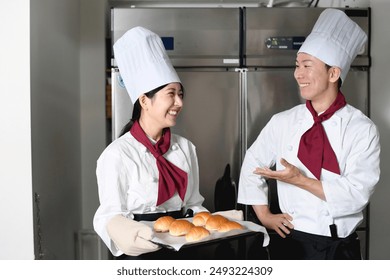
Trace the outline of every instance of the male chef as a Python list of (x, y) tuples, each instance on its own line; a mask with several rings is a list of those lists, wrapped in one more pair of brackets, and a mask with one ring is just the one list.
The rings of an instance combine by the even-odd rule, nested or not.
[[(296, 249), (292, 254), (294, 259), (361, 259), (360, 242), (355, 231), (363, 219), (363, 210), (368, 203), (380, 176), (379, 159), (380, 152), (379, 135), (375, 124), (360, 111), (349, 104), (342, 92), (342, 87), (352, 62), (367, 40), (367, 34), (341, 10), (326, 9), (321, 14), (311, 32), (297, 53), (294, 76), (299, 86), (301, 95), (307, 102), (291, 109), (274, 115), (261, 132), (256, 140), (246, 153), (240, 176), (238, 198), (238, 202), (252, 206), (256, 215), (263, 225), (283, 237), (283, 242), (293, 242)], [(272, 213), (269, 208), (267, 178), (276, 179), (281, 214)]]

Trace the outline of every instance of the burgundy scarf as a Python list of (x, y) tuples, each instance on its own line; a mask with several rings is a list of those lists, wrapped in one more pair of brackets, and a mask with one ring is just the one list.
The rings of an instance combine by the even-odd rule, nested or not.
[(169, 128), (163, 130), (163, 135), (155, 145), (153, 145), (137, 121), (135, 121), (130, 130), (130, 132), (136, 140), (143, 144), (152, 154), (156, 159), (157, 166), (159, 173), (157, 206), (170, 199), (175, 194), (176, 190), (183, 201), (186, 193), (188, 178), (187, 173), (182, 170), (164, 158), (163, 155), (167, 152), (170, 147), (170, 143), (171, 133)]
[(298, 157), (301, 161), (313, 174), (320, 181), (321, 169), (323, 168), (335, 173), (340, 174), (340, 170), (336, 156), (330, 144), (327, 136), (322, 124), (322, 122), (328, 119), (337, 111), (345, 106), (346, 102), (343, 94), (339, 92), (333, 104), (323, 113), (319, 117), (314, 109), (310, 101), (306, 100), (306, 106), (313, 116), (314, 122), (313, 126), (302, 135), (300, 142), (298, 153)]

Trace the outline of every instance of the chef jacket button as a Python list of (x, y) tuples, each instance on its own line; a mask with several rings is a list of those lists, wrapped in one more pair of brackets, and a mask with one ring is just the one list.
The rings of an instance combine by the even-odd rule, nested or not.
[(149, 181), (153, 183), (157, 181), (157, 178), (151, 177), (150, 176)]
[(175, 144), (172, 145), (172, 150), (177, 150), (177, 145)]
[(288, 151), (292, 151), (293, 147), (290, 145), (288, 145), (287, 148)]
[(155, 206), (151, 206), (150, 209), (151, 211), (155, 211), (156, 209), (156, 207)]

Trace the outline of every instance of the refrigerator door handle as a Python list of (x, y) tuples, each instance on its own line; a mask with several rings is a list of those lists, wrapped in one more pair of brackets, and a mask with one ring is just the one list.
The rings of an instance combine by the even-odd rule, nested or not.
[(240, 147), (239, 166), (241, 166), (243, 162), (247, 148), (247, 125), (248, 121), (247, 118), (248, 104), (247, 81), (247, 74), (248, 68), (236, 68), (235, 71), (239, 73), (239, 123), (240, 143)]
[(245, 51), (246, 49), (246, 16), (245, 18), (246, 13), (246, 9), (247, 8), (243, 7), (239, 9), (239, 66), (240, 68), (245, 67), (246, 63)]

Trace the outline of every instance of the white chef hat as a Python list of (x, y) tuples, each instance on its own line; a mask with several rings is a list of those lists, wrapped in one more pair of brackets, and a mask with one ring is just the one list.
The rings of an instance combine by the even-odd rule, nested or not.
[(367, 40), (367, 36), (364, 31), (341, 10), (333, 9), (325, 9), (319, 17), (310, 34), (299, 49), (298, 53), (303, 52), (311, 55), (319, 59), (328, 65), (339, 67), (341, 70), (341, 80), (344, 81), (350, 68), (351, 64)]
[(114, 43), (114, 53), (117, 64), (127, 91), (133, 103), (133, 104), (138, 100), (139, 96), (165, 84), (176, 82), (181, 82), (169, 59), (161, 39), (158, 35), (142, 27), (134, 27), (128, 31)]

